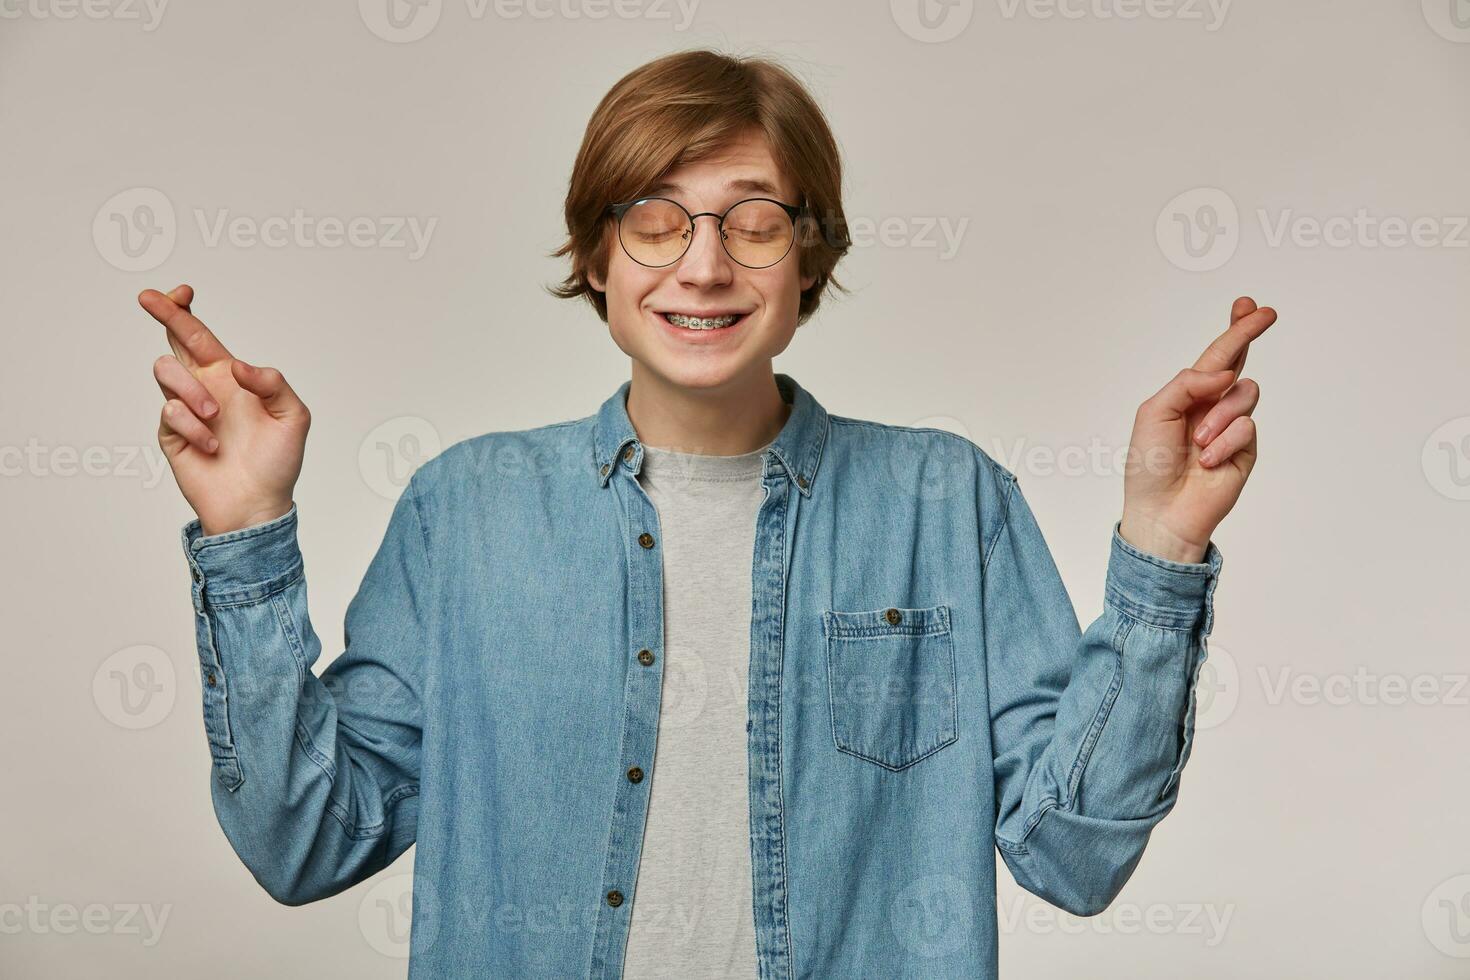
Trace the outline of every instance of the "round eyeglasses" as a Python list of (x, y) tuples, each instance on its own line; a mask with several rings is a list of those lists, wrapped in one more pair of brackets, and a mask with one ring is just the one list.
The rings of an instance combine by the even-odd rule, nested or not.
[(793, 206), (768, 198), (749, 198), (731, 205), (722, 215), (711, 212), (692, 214), (675, 200), (659, 197), (648, 197), (609, 206), (608, 211), (617, 218), (619, 242), (627, 255), (641, 265), (657, 268), (671, 265), (684, 255), (693, 239), (696, 229), (695, 218), (708, 215), (717, 218), (721, 241), (727, 254), (740, 265), (754, 269), (765, 268), (776, 264), (786, 256), (795, 240), (795, 222), (805, 211), (804, 206)]

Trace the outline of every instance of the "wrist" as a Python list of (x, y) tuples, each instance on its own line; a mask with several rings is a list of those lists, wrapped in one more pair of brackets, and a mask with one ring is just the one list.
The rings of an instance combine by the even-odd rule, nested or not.
[(1202, 561), (1207, 552), (1207, 543), (1197, 543), (1177, 535), (1156, 521), (1147, 521), (1125, 514), (1120, 522), (1119, 535), (1130, 545), (1140, 551), (1154, 556), (1181, 563), (1197, 564)]
[(288, 500), (281, 504), (277, 504), (255, 510), (239, 519), (232, 518), (223, 520), (216, 524), (202, 517), (200, 519), (200, 531), (203, 536), (212, 536), (245, 529), (270, 522), (288, 513), (292, 506), (292, 501)]

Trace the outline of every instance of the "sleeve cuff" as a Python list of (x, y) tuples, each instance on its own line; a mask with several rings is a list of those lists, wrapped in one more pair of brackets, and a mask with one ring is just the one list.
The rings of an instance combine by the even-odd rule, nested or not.
[(288, 512), (270, 521), (233, 531), (204, 536), (199, 518), (189, 521), (181, 530), (181, 543), (190, 567), (196, 594), (215, 602), (263, 598), (302, 572), (302, 558), (297, 538), (298, 511), (294, 500)]
[(1213, 596), (1222, 563), (1222, 554), (1211, 539), (1202, 562), (1182, 563), (1141, 551), (1120, 537), (1120, 520), (1113, 525), (1111, 549), (1105, 591), (1107, 601), (1128, 615), (1140, 621), (1164, 628), (1188, 630), (1203, 621), (1203, 635), (1209, 635), (1213, 624)]

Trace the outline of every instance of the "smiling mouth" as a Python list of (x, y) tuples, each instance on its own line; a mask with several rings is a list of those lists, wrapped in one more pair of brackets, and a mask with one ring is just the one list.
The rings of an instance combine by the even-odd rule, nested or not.
[(725, 329), (742, 320), (748, 314), (740, 313), (732, 313), (714, 316), (703, 317), (663, 311), (660, 315), (667, 321), (676, 327), (693, 330), (710, 330)]

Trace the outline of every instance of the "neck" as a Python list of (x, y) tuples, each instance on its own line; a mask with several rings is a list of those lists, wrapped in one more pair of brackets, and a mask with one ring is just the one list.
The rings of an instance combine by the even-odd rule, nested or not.
[(635, 360), (627, 400), (627, 414), (641, 442), (648, 446), (710, 455), (727, 456), (753, 452), (777, 437), (790, 414), (791, 406), (782, 399), (771, 367), (713, 388), (692, 388), (676, 385), (648, 370)]

